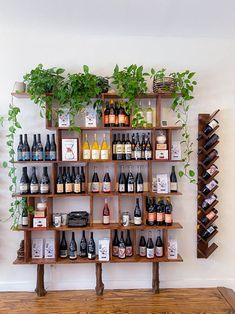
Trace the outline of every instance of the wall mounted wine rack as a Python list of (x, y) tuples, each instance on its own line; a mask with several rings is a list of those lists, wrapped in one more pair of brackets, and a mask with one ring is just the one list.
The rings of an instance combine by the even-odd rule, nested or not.
[[(211, 114), (199, 114), (198, 117), (198, 203), (197, 226), (197, 258), (208, 258), (218, 247), (214, 242), (210, 245), (211, 241), (218, 232), (217, 228), (214, 224), (218, 217), (215, 207), (218, 203), (216, 192), (218, 185), (216, 178), (219, 172), (215, 163), (219, 158), (217, 150), (215, 149), (219, 142), (217, 134), (215, 133), (219, 126), (218, 121), (214, 119), (220, 110), (219, 109)], [(206, 132), (205, 130), (209, 124), (214, 126), (212, 128), (208, 127)]]

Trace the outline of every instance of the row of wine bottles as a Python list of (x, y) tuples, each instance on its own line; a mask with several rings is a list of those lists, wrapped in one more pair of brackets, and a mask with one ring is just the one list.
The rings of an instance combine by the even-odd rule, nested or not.
[(146, 224), (152, 226), (156, 225), (159, 226), (165, 225), (167, 226), (171, 226), (173, 222), (172, 213), (173, 208), (169, 198), (163, 199), (165, 198), (159, 198), (156, 202), (156, 199), (147, 197), (146, 200), (146, 205), (147, 215)]
[(106, 136), (104, 132), (103, 136), (103, 140), (100, 146), (97, 139), (97, 135), (95, 132), (94, 137), (94, 139), (91, 146), (88, 140), (87, 134), (85, 134), (85, 138), (83, 144), (83, 151), (82, 149), (83, 155), (83, 160), (108, 160), (109, 158), (110, 151), (108, 143), (106, 139)]
[(40, 180), (38, 180), (36, 173), (36, 167), (32, 167), (32, 171), (31, 178), (29, 179), (27, 171), (27, 167), (23, 167), (22, 170), (22, 175), (20, 180), (19, 191), (20, 189), (20, 194), (37, 194), (39, 193), (44, 194), (48, 194), (50, 191), (50, 180), (48, 174), (47, 167), (43, 167), (43, 171), (42, 176)]
[(116, 102), (115, 101), (115, 105), (113, 100), (110, 100), (110, 102), (107, 101), (106, 103), (106, 107), (104, 111), (104, 126), (107, 127), (129, 127), (130, 125), (130, 114), (128, 114), (125, 110), (122, 105), (120, 105)]
[(125, 175), (124, 170), (124, 166), (121, 166), (121, 171), (119, 176), (118, 185), (118, 192), (121, 193), (135, 193), (133, 192), (139, 193), (143, 193), (144, 191), (144, 182), (143, 177), (141, 172), (141, 168), (139, 165), (138, 168), (136, 178), (134, 178), (134, 176), (132, 172), (132, 168), (130, 165), (129, 170), (127, 176)]
[(125, 134), (122, 134), (122, 140), (119, 133), (118, 132), (118, 135), (114, 134), (112, 145), (113, 157), (112, 155), (113, 160), (152, 160), (153, 156), (152, 155), (152, 147), (150, 137), (150, 133), (146, 134), (142, 132), (142, 140), (140, 143), (140, 138), (139, 133), (133, 134), (132, 135), (132, 139), (130, 142), (130, 137), (127, 133), (125, 138)]
[(75, 172), (75, 168), (73, 165), (71, 173), (70, 171), (70, 167), (59, 167), (59, 171), (57, 179), (56, 192), (56, 193), (60, 194), (65, 193), (77, 193), (77, 194), (81, 193), (85, 193), (85, 179), (84, 166), (81, 166), (81, 170), (80, 172), (80, 167), (76, 167), (77, 169)]
[(51, 142), (49, 134), (47, 134), (47, 140), (44, 148), (41, 142), (41, 136), (39, 133), (37, 138), (35, 133), (33, 136), (33, 143), (31, 149), (28, 143), (27, 134), (24, 134), (24, 140), (23, 142), (23, 137), (21, 133), (20, 137), (19, 142), (17, 149), (17, 160), (20, 161), (31, 161), (29, 160), (36, 161), (55, 161), (57, 158), (55, 138), (55, 134), (52, 134), (51, 138)]

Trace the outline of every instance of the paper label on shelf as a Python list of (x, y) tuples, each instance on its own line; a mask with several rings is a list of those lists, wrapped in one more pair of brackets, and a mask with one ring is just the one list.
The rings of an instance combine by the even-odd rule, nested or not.
[(88, 149), (84, 149), (83, 152), (83, 159), (86, 160), (90, 160), (90, 150)]

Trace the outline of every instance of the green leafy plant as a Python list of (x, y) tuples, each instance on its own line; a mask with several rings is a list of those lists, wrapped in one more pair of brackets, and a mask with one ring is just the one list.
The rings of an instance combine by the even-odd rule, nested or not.
[(144, 120), (142, 115), (139, 112), (140, 109), (138, 104), (135, 99), (140, 95), (146, 94), (147, 90), (147, 85), (145, 77), (150, 75), (143, 71), (143, 66), (138, 66), (135, 64), (133, 64), (128, 67), (124, 67), (121, 71), (117, 65), (115, 66), (114, 71), (112, 77), (112, 84), (114, 84), (117, 90), (118, 95), (122, 98), (127, 99), (127, 102), (123, 103), (125, 109), (127, 113), (133, 113), (132, 126), (134, 127), (143, 126), (146, 121)]
[(0, 116), (0, 126), (3, 127), (4, 119), (4, 117), (2, 116)]

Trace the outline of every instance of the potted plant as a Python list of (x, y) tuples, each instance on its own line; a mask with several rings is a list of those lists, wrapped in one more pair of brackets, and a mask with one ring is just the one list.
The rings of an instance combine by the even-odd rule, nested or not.
[(153, 78), (153, 92), (156, 93), (169, 92), (173, 92), (175, 88), (175, 82), (174, 78), (170, 76), (166, 76), (165, 73), (166, 69), (156, 70), (152, 68), (151, 71), (151, 78)]

